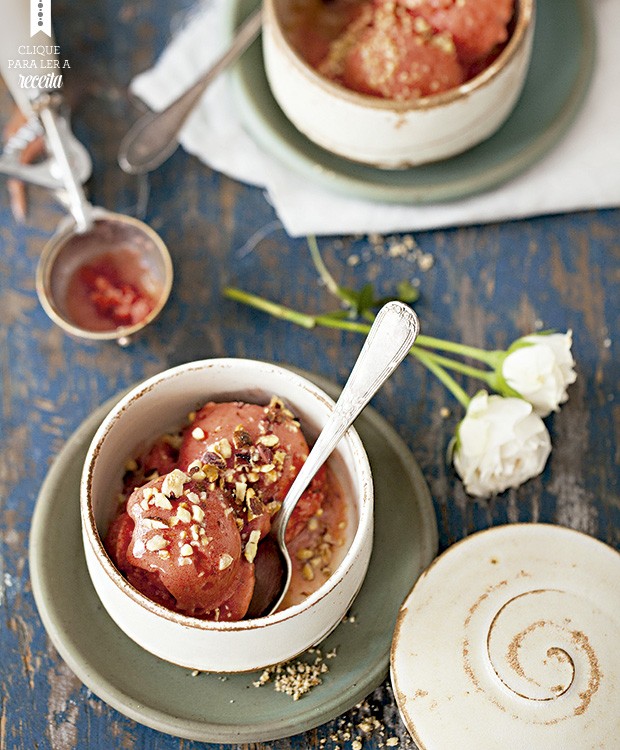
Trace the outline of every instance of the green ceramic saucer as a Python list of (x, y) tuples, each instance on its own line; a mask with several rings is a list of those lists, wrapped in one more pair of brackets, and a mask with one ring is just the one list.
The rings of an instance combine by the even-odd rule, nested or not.
[[(270, 684), (258, 688), (251, 686), (259, 674), (228, 675), (200, 674), (195, 676), (188, 670), (163, 661), (141, 649), (122, 632), (105, 612), (91, 584), (83, 553), (80, 528), (79, 485), (83, 462), (94, 432), (117, 398), (112, 400), (93, 413), (72, 436), (52, 466), (39, 495), (32, 522), (30, 541), (30, 567), (34, 597), (46, 630), (61, 656), (88, 688), (118, 711), (145, 725), (176, 736), (208, 742), (231, 743), (267, 741), (305, 731), (330, 720), (354, 706), (380, 684), (387, 675), (391, 640), (400, 605), (423, 569), (430, 563), (437, 551), (436, 521), (428, 488), (410, 452), (390, 426), (369, 407), (355, 423), (371, 462), (375, 486), (375, 543), (369, 570), (361, 591), (351, 608), (356, 620), (343, 622), (321, 646), (325, 652), (336, 649), (323, 683), (295, 702), (287, 695), (275, 692)], [(303, 373), (336, 398), (339, 389), (316, 377)]]
[[(236, 65), (233, 74), (235, 99), (243, 125), (259, 145), (293, 171), (333, 191), (380, 202), (419, 204), (460, 199), (492, 188), (514, 177), (541, 159), (565, 134), (579, 110), (589, 86), (595, 59), (595, 33), (591, 0), (546, 0), (537, 3), (536, 26), (531, 64), (522, 94), (512, 114), (502, 127), (489, 139), (464, 153), (440, 162), (404, 170), (382, 170), (356, 163), (334, 155), (311, 142), (290, 123), (272, 96), (265, 74), (260, 40), (256, 41)], [(256, 0), (231, 0), (228, 21), (228, 33), (257, 5)]]

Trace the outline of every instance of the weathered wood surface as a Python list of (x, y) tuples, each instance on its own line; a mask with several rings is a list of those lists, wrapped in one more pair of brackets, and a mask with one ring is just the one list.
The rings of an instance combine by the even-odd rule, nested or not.
[[(161, 318), (127, 349), (79, 342), (66, 336), (47, 319), (36, 298), (33, 279), (40, 249), (63, 213), (43, 191), (33, 190), (27, 224), (18, 227), (11, 216), (5, 191), (0, 189), (0, 357), (1, 379), (0, 520), (0, 750), (59, 750), (217, 747), (174, 738), (140, 726), (108, 707), (81, 684), (50, 645), (33, 601), (27, 564), (29, 526), (36, 497), (49, 465), (66, 440), (92, 410), (123, 388), (164, 368), (193, 359), (214, 356), (247, 356), (294, 364), (343, 383), (361, 342), (354, 335), (327, 331), (308, 332), (222, 300), (219, 289), (228, 282), (308, 311), (325, 309), (328, 297), (317, 281), (305, 244), (276, 230), (250, 252), (240, 252), (251, 235), (275, 219), (261, 192), (223, 178), (180, 151), (150, 178), (150, 197), (145, 218), (168, 243), (177, 273), (172, 296)], [(573, 329), (579, 376), (567, 404), (549, 422), (554, 448), (544, 475), (487, 503), (470, 500), (445, 460), (446, 448), (462, 411), (441, 385), (412, 360), (403, 365), (373, 403), (404, 438), (422, 468), (433, 495), (442, 549), (474, 531), (505, 522), (538, 521), (565, 524), (620, 547), (618, 356), (620, 269), (620, 211), (594, 211), (486, 226), (418, 233), (415, 242), (435, 260), (428, 270), (407, 259), (378, 254), (367, 238), (327, 238), (320, 244), (336, 278), (351, 286), (370, 280), (386, 292), (401, 278), (418, 279), (422, 296), (417, 308), (426, 333), (487, 347), (502, 347), (518, 336), (540, 328)], [(135, 114), (126, 100), (126, 85), (133, 74), (147, 67), (164, 46), (174, 14), (189, 6), (189, 0), (166, 4), (104, 0), (79, 7), (66, 1), (54, 3), (55, 29), (64, 54), (75, 63), (65, 83), (73, 105), (75, 130), (94, 156), (95, 174), (89, 186), (94, 203), (132, 213), (138, 182), (121, 174), (114, 161), (118, 140)], [(308, 734), (252, 748), (349, 748), (359, 735), (365, 748), (379, 748), (388, 736), (400, 737), (400, 747), (410, 747), (387, 683), (360, 708)], [(355, 727), (371, 711), (388, 729), (365, 736)], [(3, 124), (11, 111), (6, 93), (0, 101), (0, 119)], [(341, 730), (350, 723), (354, 728), (348, 741)]]

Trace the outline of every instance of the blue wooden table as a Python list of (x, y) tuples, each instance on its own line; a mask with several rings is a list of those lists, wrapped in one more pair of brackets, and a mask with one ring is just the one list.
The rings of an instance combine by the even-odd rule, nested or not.
[[(0, 364), (1, 368), (0, 533), (0, 748), (10, 750), (143, 748), (195, 750), (217, 746), (176, 738), (139, 725), (105, 704), (74, 676), (48, 640), (33, 599), (28, 569), (28, 535), (36, 498), (51, 463), (76, 428), (103, 402), (137, 381), (176, 364), (205, 357), (232, 356), (266, 359), (303, 368), (343, 384), (361, 343), (357, 334), (330, 330), (307, 331), (222, 298), (221, 289), (229, 283), (302, 310), (317, 312), (334, 305), (319, 282), (305, 241), (276, 230), (247, 253), (247, 239), (276, 218), (261, 191), (226, 179), (180, 150), (149, 178), (150, 195), (143, 217), (168, 243), (176, 270), (171, 298), (159, 319), (127, 348), (70, 339), (47, 318), (36, 297), (34, 279), (39, 252), (64, 213), (43, 190), (31, 189), (29, 216), (21, 226), (12, 218), (5, 189), (0, 190)], [(440, 551), (475, 531), (499, 524), (526, 521), (557, 523), (578, 529), (620, 548), (618, 363), (620, 210), (602, 210), (414, 234), (427, 263), (379, 252), (369, 238), (327, 237), (318, 241), (326, 262), (337, 281), (354, 288), (372, 279), (379, 291), (389, 293), (402, 278), (419, 283), (420, 299), (416, 305), (425, 333), (488, 348), (501, 348), (521, 335), (545, 328), (573, 329), (578, 376), (566, 405), (547, 422), (554, 445), (550, 460), (540, 476), (487, 502), (468, 497), (444, 454), (463, 410), (439, 382), (415, 361), (408, 360), (374, 400), (375, 409), (399, 432), (421, 467), (432, 494), (438, 524)], [(113, 210), (135, 213), (140, 191), (140, 181), (122, 174), (114, 162), (119, 141), (135, 114), (125, 91), (132, 76), (152, 64), (168, 39), (171, 17), (189, 6), (191, 0), (179, 0), (164, 7), (154, 1), (101, 0), (83, 7), (61, 0), (54, 3), (56, 33), (64, 54), (75, 63), (65, 82), (76, 132), (94, 158), (94, 174), (88, 186), (93, 202)], [(387, 681), (361, 706), (309, 733), (251, 748), (329, 748), (382, 748), (387, 737), (397, 737), (400, 747), (411, 747)], [(361, 735), (356, 727), (370, 712), (385, 728)], [(0, 121), (6, 122), (12, 106), (5, 92), (0, 100)]]

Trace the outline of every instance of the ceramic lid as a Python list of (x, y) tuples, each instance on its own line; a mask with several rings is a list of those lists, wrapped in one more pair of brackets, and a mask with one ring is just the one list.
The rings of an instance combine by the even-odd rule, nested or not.
[(620, 556), (616, 550), (589, 536), (563, 527), (542, 524), (514, 524), (479, 532), (446, 550), (423, 574), (401, 607), (391, 652), (391, 678), (401, 715), (420, 750), (518, 750), (558, 750), (568, 748), (615, 748), (620, 747)]

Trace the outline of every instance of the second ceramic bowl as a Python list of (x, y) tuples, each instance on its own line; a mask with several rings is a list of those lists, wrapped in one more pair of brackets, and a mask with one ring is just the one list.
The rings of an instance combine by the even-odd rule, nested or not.
[(405, 168), (448, 158), (469, 149), (494, 133), (508, 117), (521, 93), (530, 61), (534, 28), (535, 0), (517, 0), (513, 28), (508, 42), (497, 58), (480, 73), (460, 86), (440, 94), (399, 102), (354, 92), (320, 75), (294, 50), (283, 29), (282, 9), (289, 0), (264, 0), (263, 48), (267, 77), (274, 97), (290, 121), (308, 138), (334, 154), (380, 168)]

